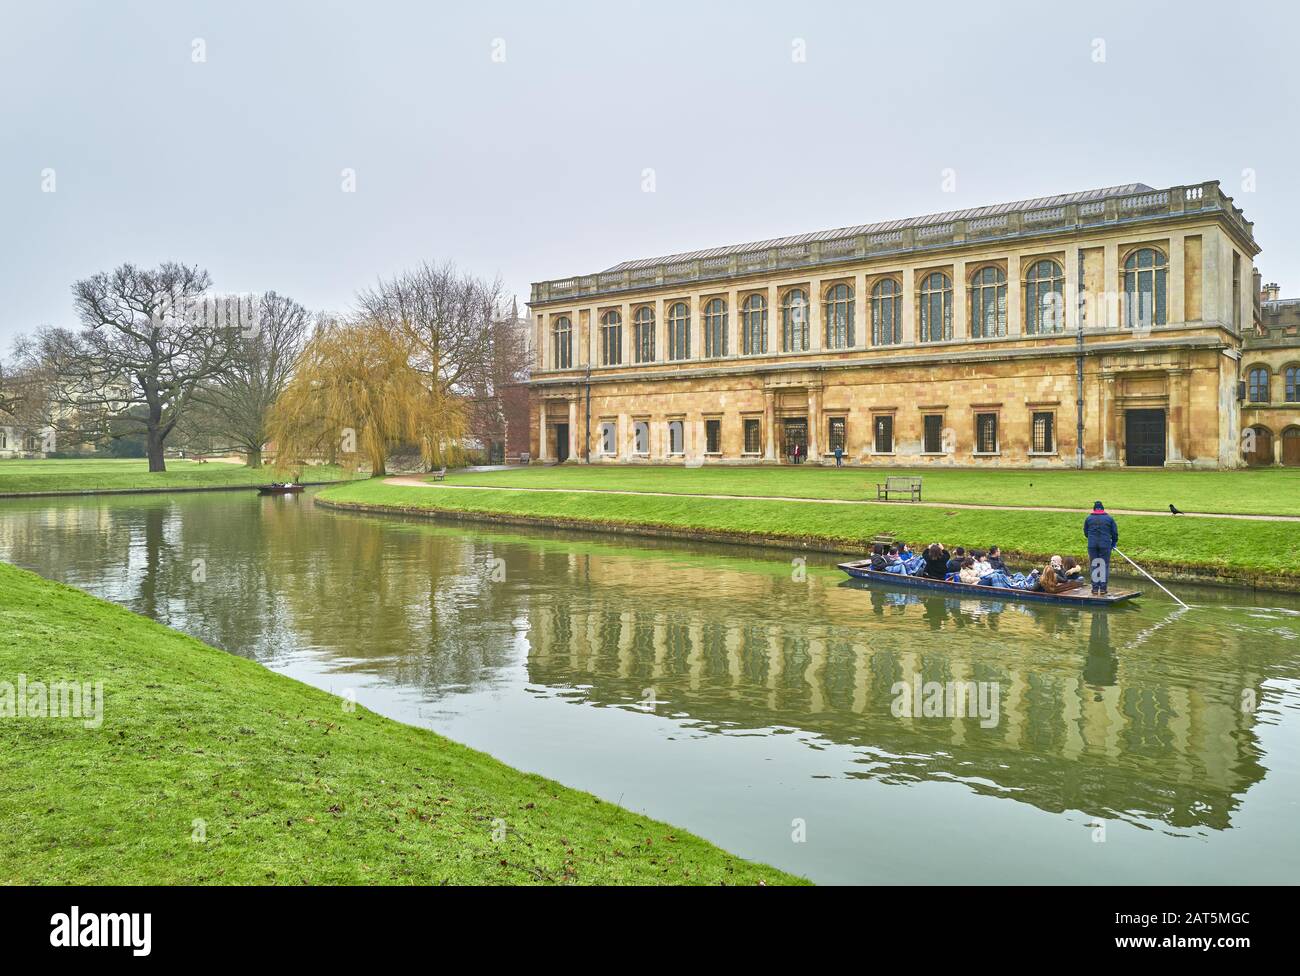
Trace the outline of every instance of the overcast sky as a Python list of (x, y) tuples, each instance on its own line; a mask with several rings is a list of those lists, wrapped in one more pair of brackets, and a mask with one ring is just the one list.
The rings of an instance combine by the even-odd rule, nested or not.
[[(1218, 179), (1254, 222), (1264, 276), (1300, 297), (1300, 203), (1297, 198), (1297, 4), (1160, 3), (1002, 4), (755, 2), (553, 3), (525, 2), (87, 2), (2, 0), (0, 18), (0, 352), (17, 332), (74, 323), (71, 282), (126, 261), (149, 265), (168, 258), (206, 266), (221, 291), (279, 290), (315, 309), (347, 310), (357, 289), (418, 261), (451, 259), (482, 276), (500, 276), (523, 304), (531, 281), (596, 271), (626, 259), (1128, 182), (1162, 186)], [(343, 192), (344, 170), (355, 171), (355, 192)], [(955, 172), (955, 192), (944, 192), (944, 170)]]

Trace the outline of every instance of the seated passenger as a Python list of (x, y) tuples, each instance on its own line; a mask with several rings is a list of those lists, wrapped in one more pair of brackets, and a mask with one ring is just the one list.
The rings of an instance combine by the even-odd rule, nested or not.
[(980, 550), (972, 550), (971, 557), (974, 561), (975, 568), (981, 577), (988, 575), (994, 571), (985, 558), (985, 554)]
[(1067, 580), (1064, 576), (1064, 571), (1062, 559), (1059, 555), (1054, 555), (1043, 571), (1035, 588), (1048, 593), (1058, 593), (1073, 588), (1076, 584)]
[(980, 581), (980, 575), (976, 568), (975, 560), (968, 556), (963, 559), (958, 575), (960, 582), (972, 585), (978, 585)]
[(958, 546), (953, 550), (953, 555), (946, 566), (949, 573), (960, 572), (962, 561), (965, 557), (965, 548)]
[(995, 572), (1007, 573), (1007, 568), (1001, 556), (1001, 551), (999, 546), (994, 545), (989, 548), (986, 556), (986, 560)]
[(950, 555), (939, 543), (935, 542), (926, 549), (924, 554), (921, 574), (928, 578), (943, 580), (947, 574)]
[(872, 547), (869, 563), (869, 568), (875, 571), (881, 572), (886, 571), (888, 564), (885, 555), (884, 545), (876, 544)]
[(1064, 578), (1076, 583), (1081, 583), (1084, 579), (1084, 572), (1077, 559), (1071, 556), (1065, 556), (1062, 561), (1062, 565), (1063, 573), (1057, 575), (1063, 575)]

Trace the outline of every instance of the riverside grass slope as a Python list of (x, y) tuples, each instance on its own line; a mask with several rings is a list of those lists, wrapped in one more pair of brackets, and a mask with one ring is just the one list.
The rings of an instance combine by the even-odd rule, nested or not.
[[(938, 540), (950, 546), (985, 547), (996, 543), (1022, 562), (1041, 560), (1054, 553), (1081, 555), (1086, 550), (1081, 525), (1095, 494), (1083, 491), (1088, 500), (1077, 512), (1048, 512), (951, 509), (906, 504), (853, 506), (756, 499), (487, 490), (392, 485), (373, 479), (325, 488), (317, 496), (323, 503), (376, 510), (524, 520), (553, 525), (655, 534), (656, 530), (725, 541), (750, 541), (859, 554), (871, 538), (884, 532), (918, 545)], [(1298, 589), (1296, 569), (1300, 564), (1300, 523), (1188, 517), (1120, 516), (1121, 549), (1146, 567), (1176, 577), (1206, 579), (1285, 590)], [(642, 472), (631, 471), (627, 479), (605, 476), (603, 486), (623, 490), (645, 490)], [(1059, 504), (1070, 499), (1053, 481), (1053, 473), (1034, 473), (1043, 493)], [(532, 471), (509, 472), (511, 486), (526, 487)], [(535, 486), (556, 487), (553, 482), (564, 477), (543, 469)], [(484, 481), (487, 472), (458, 475), (450, 484)], [(672, 468), (648, 474), (661, 485), (671, 482)], [(699, 472), (676, 469), (686, 484)], [(859, 488), (872, 474), (855, 472)], [(812, 471), (809, 485), (827, 472)], [(1125, 568), (1117, 556), (1115, 569)]]
[[(245, 465), (213, 461), (204, 463), (185, 460), (167, 459), (165, 472), (150, 473), (146, 459), (86, 459), (0, 460), (0, 497), (16, 494), (74, 494), (119, 491), (159, 491), (252, 486), (286, 478), (286, 473), (269, 466), (250, 468)], [(350, 478), (352, 474), (337, 466), (320, 465), (303, 469), (302, 478), (310, 482), (333, 482)]]
[[(79, 719), (0, 717), (0, 884), (789, 884), (800, 880), (771, 868), (739, 859), (693, 835), (512, 767), (428, 731), (398, 723), (281, 675), (78, 591), (0, 562), (0, 681), (103, 681), (105, 706), (102, 727), (87, 730)], [(201, 821), (206, 838), (192, 839)]]

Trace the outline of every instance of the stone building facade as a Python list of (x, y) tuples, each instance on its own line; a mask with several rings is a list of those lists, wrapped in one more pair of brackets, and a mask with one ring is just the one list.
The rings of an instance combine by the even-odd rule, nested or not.
[(601, 273), (533, 284), (530, 304), (535, 356), (530, 387), (531, 454), (535, 459), (605, 463), (790, 463), (798, 454), (811, 463), (831, 463), (837, 446), (845, 463), (913, 467), (934, 465), (1056, 467), (1156, 466), (1210, 468), (1239, 467), (1243, 460), (1243, 345), (1262, 328), (1252, 225), (1215, 182), (1156, 189), (1135, 184), (630, 262)]
[(1277, 285), (1269, 284), (1262, 289), (1257, 328), (1243, 342), (1242, 372), (1245, 391), (1243, 406), (1244, 456), (1247, 463), (1256, 466), (1279, 465), (1300, 466), (1300, 299), (1280, 299)]

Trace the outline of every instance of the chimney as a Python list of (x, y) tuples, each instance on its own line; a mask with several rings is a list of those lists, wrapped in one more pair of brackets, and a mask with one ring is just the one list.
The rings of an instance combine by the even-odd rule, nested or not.
[(1267, 302), (1272, 301), (1277, 301), (1280, 297), (1280, 287), (1278, 283), (1272, 282), (1264, 285), (1261, 291), (1261, 301)]

